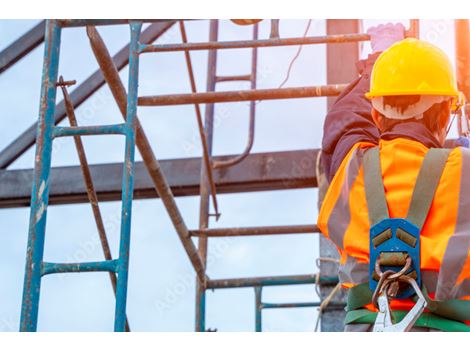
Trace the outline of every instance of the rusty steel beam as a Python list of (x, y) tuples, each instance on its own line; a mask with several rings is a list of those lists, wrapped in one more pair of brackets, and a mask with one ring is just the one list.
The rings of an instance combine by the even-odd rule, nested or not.
[(258, 40), (226, 41), (214, 41), (198, 43), (176, 44), (146, 45), (141, 46), (141, 53), (158, 52), (170, 52), (190, 50), (234, 49), (247, 48), (275, 47), (282, 46), (322, 44), (335, 43), (343, 43), (367, 41), (371, 39), (368, 34), (354, 33), (356, 34), (329, 35), (323, 36), (288, 38), (277, 38)]
[[(317, 187), (315, 172), (315, 166), (318, 150), (298, 150), (298, 151), (250, 154), (243, 163), (224, 170), (217, 170), (213, 175), (219, 194), (294, 189)], [(50, 174), (50, 188), (49, 205), (62, 204), (83, 203), (88, 202), (87, 192), (79, 166), (53, 167)], [(199, 192), (201, 161), (200, 157), (183, 159), (165, 160), (160, 161), (161, 170), (167, 176), (172, 193), (176, 196), (198, 196)], [(0, 170), (0, 208), (29, 207), (30, 203), (32, 176), (32, 169), (24, 170)], [(122, 173), (122, 163), (90, 165), (91, 174), (99, 201), (117, 201), (121, 199)], [(143, 162), (136, 162), (134, 199), (145, 199), (158, 197), (154, 184)], [(232, 156), (215, 158), (215, 160), (221, 160)]]
[[(33, 145), (36, 139), (37, 123), (34, 123), (25, 131), (4, 149), (0, 153), (0, 169), (6, 168), (11, 164)], [(77, 108), (94, 93), (106, 83), (101, 70), (97, 70), (75, 89), (70, 94), (72, 104)], [(154, 41), (167, 31), (175, 22), (161, 22), (152, 24), (141, 34), (141, 42), (150, 43)], [(128, 64), (129, 56), (129, 43), (116, 54), (112, 58), (117, 69), (120, 70)], [(56, 106), (54, 118), (56, 125), (64, 119), (66, 115), (64, 100)]]
[(45, 33), (45, 20), (42, 20), (35, 26), (11, 44), (0, 52), (0, 74), (7, 70), (22, 58), (28, 54), (38, 46), (44, 41)]
[(274, 235), (297, 234), (307, 234), (318, 233), (319, 229), (317, 225), (288, 225), (284, 226), (269, 226), (251, 227), (229, 228), (215, 228), (199, 230), (194, 230), (190, 231), (191, 236), (200, 237), (221, 237), (244, 236)]
[[(185, 250), (196, 272), (198, 279), (202, 282), (206, 281), (204, 264), (200, 257), (194, 244), (190, 238), (189, 232), (182, 216), (177, 206), (171, 189), (157, 159), (154, 154), (149, 141), (136, 115), (135, 119), (136, 133), (136, 143), (154, 187), (163, 203)], [(119, 76), (117, 68), (114, 65), (111, 57), (101, 37), (95, 27), (87, 27), (87, 32), (93, 52), (108, 84), (124, 119), (126, 119), (127, 95), (123, 84)], [(134, 192), (138, 191), (135, 186)]]
[(143, 106), (169, 106), (174, 105), (197, 104), (211, 103), (232, 102), (285, 99), (306, 98), (319, 97), (336, 96), (340, 94), (347, 85), (345, 84), (334, 84), (330, 85), (302, 87), (275, 89), (267, 89), (245, 90), (233, 91), (207, 92), (191, 94), (176, 94), (170, 95), (148, 96), (139, 97), (138, 105)]

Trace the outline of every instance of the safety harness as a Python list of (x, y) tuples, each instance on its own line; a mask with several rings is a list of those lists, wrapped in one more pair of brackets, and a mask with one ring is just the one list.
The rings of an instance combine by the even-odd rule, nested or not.
[[(379, 148), (375, 147), (366, 151), (364, 157), (364, 183), (370, 223), (370, 251), (369, 282), (358, 285), (349, 289), (345, 324), (365, 323), (374, 324), (374, 331), (409, 331), (414, 326), (431, 328), (446, 331), (470, 331), (470, 327), (462, 322), (470, 320), (470, 301), (463, 300), (433, 301), (422, 284), (420, 265), (420, 233), (428, 214), (437, 188), (448, 157), (451, 150), (432, 148), (426, 154), (419, 172), (406, 218), (390, 218), (386, 200), (380, 163)], [(389, 298), (410, 298), (417, 303), (410, 311), (390, 311)], [(378, 309), (379, 313), (361, 308), (372, 302)], [(429, 311), (423, 314), (425, 307)]]

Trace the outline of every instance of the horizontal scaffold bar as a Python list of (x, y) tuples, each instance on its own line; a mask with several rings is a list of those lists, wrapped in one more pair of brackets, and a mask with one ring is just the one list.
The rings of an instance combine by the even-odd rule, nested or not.
[(126, 134), (127, 129), (125, 124), (116, 124), (112, 125), (90, 126), (66, 127), (55, 127), (53, 131), (53, 137), (79, 136), (86, 135), (107, 135)]
[(279, 38), (255, 40), (225, 41), (177, 44), (171, 44), (141, 45), (141, 53), (158, 52), (169, 52), (193, 50), (231, 49), (250, 48), (273, 47), (299, 45), (325, 44), (358, 42), (371, 40), (369, 34), (356, 33), (351, 34), (344, 34), (321, 36), (286, 38)]
[[(322, 302), (307, 302), (285, 303), (263, 303), (265, 302), (261, 303), (261, 309), (268, 309), (291, 308), (301, 308), (314, 307), (318, 307), (320, 306)], [(332, 309), (344, 309), (345, 307), (345, 303), (336, 302), (332, 302), (328, 304), (327, 308)]]
[[(297, 285), (306, 284), (317, 284), (317, 275), (313, 274), (309, 274), (305, 275), (275, 276), (244, 278), (219, 279), (213, 280), (208, 280), (207, 285), (207, 289), (237, 288), (244, 287), (269, 286)], [(338, 277), (320, 277), (320, 284), (331, 285), (338, 283)]]
[(295, 225), (273, 226), (250, 227), (228, 228), (215, 228), (189, 231), (192, 236), (201, 237), (205, 236), (210, 237), (219, 237), (242, 236), (274, 235), (295, 234), (303, 234), (318, 233), (319, 231), (318, 226), (313, 224), (311, 225)]
[(201, 93), (180, 94), (149, 96), (138, 97), (138, 105), (143, 106), (169, 106), (174, 105), (197, 104), (211, 103), (232, 102), (268, 100), (304, 98), (321, 97), (336, 96), (340, 94), (347, 85), (345, 84), (336, 84), (332, 85), (315, 86), (288, 88), (274, 89), (260, 89), (232, 91), (205, 92)]
[(57, 21), (61, 27), (77, 27), (92, 26), (113, 25), (117, 25), (128, 24), (132, 22), (162, 22), (173, 21), (166, 19), (61, 19)]
[(76, 263), (57, 263), (43, 262), (42, 264), (41, 275), (45, 275), (59, 273), (86, 272), (116, 272), (119, 264), (119, 260), (115, 259), (116, 260), (110, 260), (94, 262)]

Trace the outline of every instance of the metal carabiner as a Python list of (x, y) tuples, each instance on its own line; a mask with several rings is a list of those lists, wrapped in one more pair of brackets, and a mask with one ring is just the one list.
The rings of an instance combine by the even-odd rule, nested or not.
[(377, 300), (379, 311), (373, 328), (373, 332), (406, 332), (410, 331), (424, 310), (427, 305), (426, 300), (418, 285), (414, 279), (406, 276), (400, 276), (397, 280), (405, 282), (412, 286), (418, 297), (416, 304), (412, 308), (399, 323), (395, 324), (392, 323), (392, 317), (387, 294), (388, 288), (391, 282), (387, 282), (384, 287)]

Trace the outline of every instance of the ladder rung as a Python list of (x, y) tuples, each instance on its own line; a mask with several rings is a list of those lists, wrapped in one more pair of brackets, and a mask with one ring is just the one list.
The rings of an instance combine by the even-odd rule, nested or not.
[(119, 260), (115, 259), (115, 260), (100, 261), (96, 262), (74, 263), (56, 263), (44, 262), (42, 263), (41, 274), (42, 276), (50, 274), (60, 273), (83, 272), (117, 272)]
[(235, 81), (251, 81), (252, 77), (251, 73), (247, 75), (241, 75), (223, 76), (216, 76), (216, 82), (218, 83), (222, 82)]
[(126, 134), (126, 124), (121, 124), (106, 125), (94, 126), (90, 126), (68, 127), (55, 127), (53, 131), (53, 137), (77, 136), (84, 135), (107, 135), (122, 134)]
[[(267, 309), (288, 308), (300, 308), (315, 307), (319, 307), (321, 304), (321, 302), (298, 302), (296, 303), (262, 303), (261, 305), (261, 309)], [(328, 304), (328, 307), (333, 308), (338, 308), (342, 309), (345, 307), (345, 303), (336, 302), (332, 302)]]

